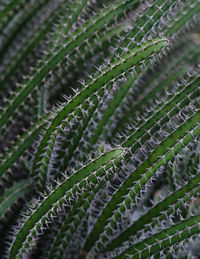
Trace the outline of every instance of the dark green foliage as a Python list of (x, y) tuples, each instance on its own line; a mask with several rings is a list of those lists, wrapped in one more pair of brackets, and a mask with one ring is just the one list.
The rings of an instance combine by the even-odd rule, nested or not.
[(200, 255), (198, 248), (200, 241), (199, 190), (200, 178), (199, 174), (200, 96), (199, 58), (200, 52), (200, 2), (196, 0), (157, 0), (153, 1), (131, 0), (104, 1), (82, 0), (2, 0), (0, 4), (0, 166), (0, 250), (3, 258), (150, 258), (190, 258)]

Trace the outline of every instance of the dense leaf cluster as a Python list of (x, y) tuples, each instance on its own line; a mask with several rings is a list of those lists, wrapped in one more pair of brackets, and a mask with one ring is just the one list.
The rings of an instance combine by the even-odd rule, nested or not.
[(200, 156), (199, 136), (200, 132), (200, 74), (199, 67), (200, 45), (200, 0), (116, 0), (99, 1), (95, 0), (2, 0), (0, 4), (0, 241), (0, 253), (3, 258), (131, 258), (189, 258), (200, 255), (200, 215), (199, 206), (200, 176), (199, 172)]

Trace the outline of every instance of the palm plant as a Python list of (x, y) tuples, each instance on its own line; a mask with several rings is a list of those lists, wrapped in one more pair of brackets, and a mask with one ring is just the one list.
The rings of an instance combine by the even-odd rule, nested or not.
[(1, 107), (0, 112), (0, 207), (1, 255), (5, 258), (166, 258), (189, 258), (200, 255), (198, 247), (200, 243), (199, 185), (200, 181), (199, 169), (200, 149), (199, 143), (200, 127), (200, 109), (199, 96), (200, 92), (199, 61), (200, 47), (199, 26), (200, 0), (157, 0), (153, 1), (131, 0), (104, 1), (84, 0), (37, 0), (2, 0), (0, 6), (0, 103)]

